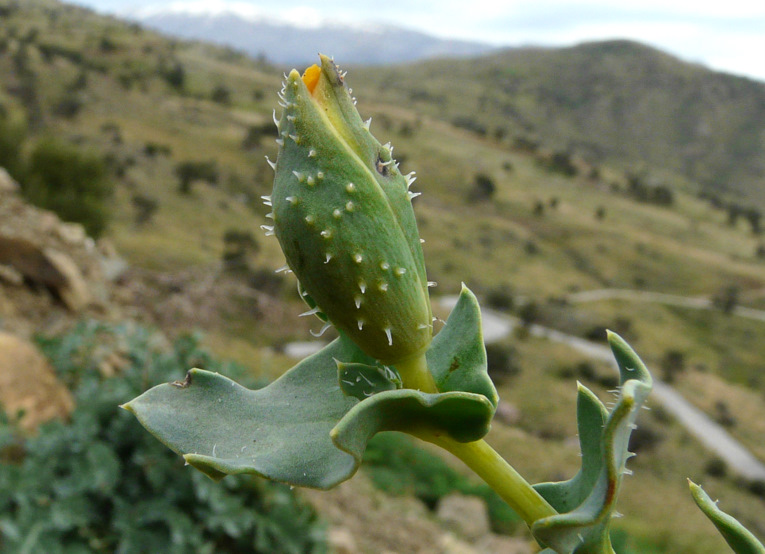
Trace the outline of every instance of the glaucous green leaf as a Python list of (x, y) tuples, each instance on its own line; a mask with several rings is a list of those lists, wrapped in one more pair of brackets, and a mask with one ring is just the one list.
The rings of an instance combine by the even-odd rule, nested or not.
[(252, 473), (277, 481), (306, 487), (329, 488), (346, 479), (356, 470), (357, 462), (353, 457), (335, 447), (330, 437), (330, 431), (358, 400), (343, 394), (338, 384), (336, 359), (352, 363), (374, 363), (349, 340), (341, 337), (316, 354), (305, 359), (267, 387), (257, 390), (248, 390), (222, 375), (197, 369), (190, 370), (184, 382), (159, 385), (130, 402), (124, 407), (134, 413), (142, 424), (161, 441), (184, 457), (188, 463), (215, 479), (220, 479), (227, 474)]

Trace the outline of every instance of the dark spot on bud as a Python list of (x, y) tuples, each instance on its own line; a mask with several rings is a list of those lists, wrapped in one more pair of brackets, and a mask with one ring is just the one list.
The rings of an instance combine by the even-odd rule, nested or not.
[(378, 154), (376, 165), (376, 169), (379, 174), (385, 177), (389, 176), (390, 172), (389, 166), (391, 162), (384, 162)]
[(456, 357), (454, 357), (451, 364), (450, 363), (449, 372), (451, 372), (456, 371), (460, 366), (461, 365), (459, 359)]

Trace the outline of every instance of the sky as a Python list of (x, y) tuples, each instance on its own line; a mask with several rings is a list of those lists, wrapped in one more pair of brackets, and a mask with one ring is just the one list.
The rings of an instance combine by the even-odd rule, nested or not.
[(301, 0), (139, 0), (68, 0), (107, 13), (134, 14), (140, 10), (172, 5), (193, 9), (220, 10), (233, 4), (239, 11), (254, 16), (262, 15), (307, 25), (326, 20), (348, 23), (377, 23), (398, 25), (441, 37), (475, 40), (501, 46), (567, 46), (586, 41), (625, 38), (651, 45), (690, 62), (700, 63), (713, 69), (765, 81), (765, 2), (758, 0), (728, 0), (721, 2), (698, 0), (589, 0), (575, 1), (553, 0), (393, 0), (371, 3), (360, 0), (324, 0), (320, 3)]

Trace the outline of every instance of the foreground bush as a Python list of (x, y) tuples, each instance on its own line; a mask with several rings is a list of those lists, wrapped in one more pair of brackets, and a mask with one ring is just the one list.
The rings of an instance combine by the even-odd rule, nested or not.
[[(43, 349), (53, 362), (63, 381), (70, 387), (78, 403), (69, 423), (54, 421), (43, 426), (36, 437), (24, 437), (6, 420), (0, 422), (0, 551), (7, 553), (72, 553), (76, 552), (161, 553), (309, 553), (324, 552), (323, 531), (310, 507), (299, 501), (288, 487), (245, 476), (235, 476), (225, 480), (222, 486), (184, 465), (182, 460), (141, 429), (136, 420), (116, 406), (153, 384), (182, 377), (189, 363), (247, 379), (236, 367), (217, 362), (201, 349), (193, 337), (182, 337), (170, 348), (161, 338), (143, 328), (126, 325), (113, 327), (87, 322), (66, 335), (42, 341)], [(119, 373), (108, 378), (103, 375), (115, 370)]]

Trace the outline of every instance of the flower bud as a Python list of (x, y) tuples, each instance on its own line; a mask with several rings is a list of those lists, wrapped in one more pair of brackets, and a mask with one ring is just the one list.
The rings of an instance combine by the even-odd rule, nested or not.
[(432, 337), (432, 318), (423, 256), (408, 188), (412, 180), (400, 173), (388, 146), (381, 145), (369, 132), (369, 124), (361, 120), (342, 76), (330, 58), (321, 55), (321, 67), (313, 65), (302, 76), (294, 69), (288, 76), (282, 91), (284, 111), (278, 124), (280, 145), (272, 196), (274, 231), (288, 263), (303, 288), (332, 323), (369, 355), (390, 364), (420, 355), (427, 349)]

